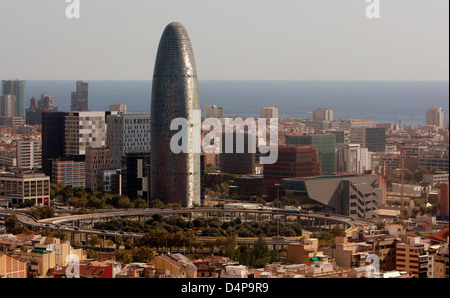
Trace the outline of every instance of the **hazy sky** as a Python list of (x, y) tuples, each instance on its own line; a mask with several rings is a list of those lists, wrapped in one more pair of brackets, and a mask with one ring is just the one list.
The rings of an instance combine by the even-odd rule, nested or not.
[(151, 79), (159, 40), (166, 25), (173, 21), (181, 22), (188, 31), (193, 45), (199, 80), (448, 80), (449, 66), (449, 0), (381, 0), (381, 19), (367, 19), (366, 8), (369, 4), (362, 0), (81, 0), (81, 19), (67, 19), (65, 12), (68, 5), (64, 0), (0, 0), (0, 79), (20, 78), (27, 80), (41, 79), (88, 80), (118, 80)]

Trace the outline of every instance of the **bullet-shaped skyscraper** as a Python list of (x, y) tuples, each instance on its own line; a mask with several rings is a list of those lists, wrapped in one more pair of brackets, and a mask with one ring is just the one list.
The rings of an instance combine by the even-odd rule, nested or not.
[[(161, 38), (158, 50), (154, 69), (151, 104), (151, 170), (150, 185), (151, 199), (159, 199), (165, 203), (180, 203), (184, 206), (192, 206), (200, 203), (200, 154), (192, 151), (188, 153), (173, 153), (170, 146), (171, 139), (179, 131), (170, 129), (172, 120), (178, 118), (186, 119), (192, 124), (194, 120), (194, 110), (200, 110), (199, 101), (198, 81), (193, 51), (187, 31), (180, 23), (175, 22), (169, 24), (165, 29)], [(190, 125), (188, 130), (187, 137), (192, 142), (194, 136), (193, 125)]]

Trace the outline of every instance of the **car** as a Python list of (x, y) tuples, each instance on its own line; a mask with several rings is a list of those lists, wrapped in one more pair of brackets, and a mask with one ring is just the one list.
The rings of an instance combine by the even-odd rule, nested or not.
[(107, 233), (107, 231), (105, 230), (101, 230), (101, 233)]
[(74, 226), (74, 230), (79, 231), (79, 228), (75, 227)]
[(120, 232), (118, 233), (124, 235), (126, 234), (126, 233), (122, 231)]
[(328, 214), (325, 214), (325, 217), (330, 217), (330, 214), (326, 213)]
[(355, 218), (351, 218), (351, 221), (356, 221), (356, 219)]

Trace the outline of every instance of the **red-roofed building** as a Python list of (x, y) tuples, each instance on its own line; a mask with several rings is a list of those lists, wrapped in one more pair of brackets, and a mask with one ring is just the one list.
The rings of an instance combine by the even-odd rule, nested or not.
[(62, 268), (54, 272), (54, 278), (62, 278), (73, 277), (69, 275), (76, 275), (80, 278), (114, 278), (117, 273), (121, 270), (121, 265), (118, 263), (111, 260), (103, 260), (105, 261), (97, 260), (83, 260), (76, 264), (62, 267)]

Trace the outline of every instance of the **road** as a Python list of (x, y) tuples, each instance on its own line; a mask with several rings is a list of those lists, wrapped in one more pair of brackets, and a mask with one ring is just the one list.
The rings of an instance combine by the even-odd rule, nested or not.
[[(16, 215), (20, 223), (31, 228), (47, 229), (75, 233), (113, 237), (120, 236), (130, 238), (141, 238), (143, 234), (118, 231), (104, 231), (92, 229), (84, 229), (79, 227), (66, 225), (69, 223), (88, 221), (110, 220), (120, 218), (143, 216), (149, 217), (155, 214), (168, 215), (195, 214), (227, 213), (250, 214), (266, 214), (272, 216), (289, 216), (305, 218), (331, 223), (338, 223), (347, 226), (347, 233), (357, 230), (359, 226), (368, 224), (368, 221), (361, 219), (353, 219), (349, 217), (339, 215), (318, 213), (304, 214), (292, 211), (271, 210), (267, 209), (260, 210), (209, 208), (194, 208), (190, 209), (151, 209), (109, 210), (101, 210), (97, 213), (72, 215), (39, 220), (34, 219), (31, 215), (15, 210), (0, 210), (0, 217), (6, 217), (12, 214)], [(276, 241), (269, 237), (265, 239), (270, 244), (280, 244), (298, 241), (298, 238), (288, 238)], [(258, 238), (240, 238), (238, 243), (253, 243)], [(209, 237), (198, 237), (199, 240), (205, 242), (212, 239)]]

